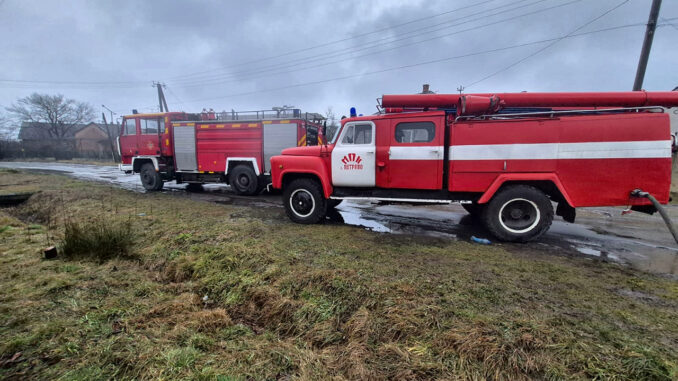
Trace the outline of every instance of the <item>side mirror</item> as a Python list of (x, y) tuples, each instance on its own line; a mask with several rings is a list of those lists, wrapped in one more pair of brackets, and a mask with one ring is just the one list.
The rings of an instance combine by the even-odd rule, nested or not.
[(322, 133), (326, 140), (327, 136), (326, 138), (327, 125), (327, 121), (325, 120), (322, 127)]

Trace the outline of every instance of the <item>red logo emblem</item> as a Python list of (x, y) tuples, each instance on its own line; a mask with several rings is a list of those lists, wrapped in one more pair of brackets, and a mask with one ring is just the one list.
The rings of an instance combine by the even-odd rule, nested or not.
[(356, 153), (349, 153), (343, 157), (342, 162), (344, 164), (343, 169), (348, 170), (361, 170), (363, 169), (362, 160), (360, 156), (355, 154)]

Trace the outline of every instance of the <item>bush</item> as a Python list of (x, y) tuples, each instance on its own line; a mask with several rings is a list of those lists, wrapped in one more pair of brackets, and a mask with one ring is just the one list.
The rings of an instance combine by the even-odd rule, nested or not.
[(105, 261), (116, 257), (127, 258), (132, 258), (131, 249), (133, 242), (133, 238), (129, 224), (113, 223), (107, 223), (102, 221), (91, 223), (86, 223), (68, 222), (65, 227), (64, 238), (62, 242), (62, 251), (65, 257), (70, 258), (85, 258), (96, 259), (100, 261)]

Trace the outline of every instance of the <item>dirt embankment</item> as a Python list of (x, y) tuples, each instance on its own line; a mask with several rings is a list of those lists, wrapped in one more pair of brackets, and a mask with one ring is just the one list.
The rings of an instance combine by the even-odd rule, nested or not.
[[(0, 186), (10, 190), (14, 181), (43, 190), (19, 208), (0, 210), (0, 313), (0, 378), (134, 379), (138, 378), (187, 379), (489, 379), (568, 378), (673, 379), (678, 373), (675, 355), (678, 351), (678, 285), (672, 280), (607, 263), (533, 253), (508, 252), (502, 248), (428, 237), (381, 234), (354, 227), (331, 225), (302, 226), (289, 223), (275, 207), (262, 214), (247, 206), (212, 204), (158, 194), (140, 194), (56, 176), (0, 173)], [(98, 257), (96, 252), (52, 260), (40, 259), (39, 251), (50, 243), (61, 244), (65, 225), (74, 222), (106, 231), (108, 225), (129, 224), (132, 237), (129, 255)]]

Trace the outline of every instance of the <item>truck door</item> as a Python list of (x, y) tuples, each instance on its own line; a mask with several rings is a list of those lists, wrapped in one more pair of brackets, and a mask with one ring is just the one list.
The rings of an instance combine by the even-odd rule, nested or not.
[(139, 152), (137, 146), (137, 118), (127, 118), (123, 120), (123, 125), (121, 129), (120, 144), (120, 151), (122, 162), (126, 164), (130, 164), (132, 157), (137, 156)]
[(332, 152), (332, 178), (334, 186), (359, 187), (375, 187), (375, 124), (369, 121), (347, 122), (342, 131)]
[(442, 189), (442, 174), (444, 154), (443, 142), (444, 138), (444, 122), (442, 117), (430, 118), (421, 118), (395, 119), (391, 120), (390, 147), (388, 153), (388, 187), (393, 188), (416, 189)]
[(139, 120), (140, 124), (140, 135), (138, 135), (138, 144), (139, 155), (150, 156), (156, 156), (160, 155), (160, 131), (164, 129), (164, 119), (157, 117), (153, 117), (151, 118), (144, 118)]

